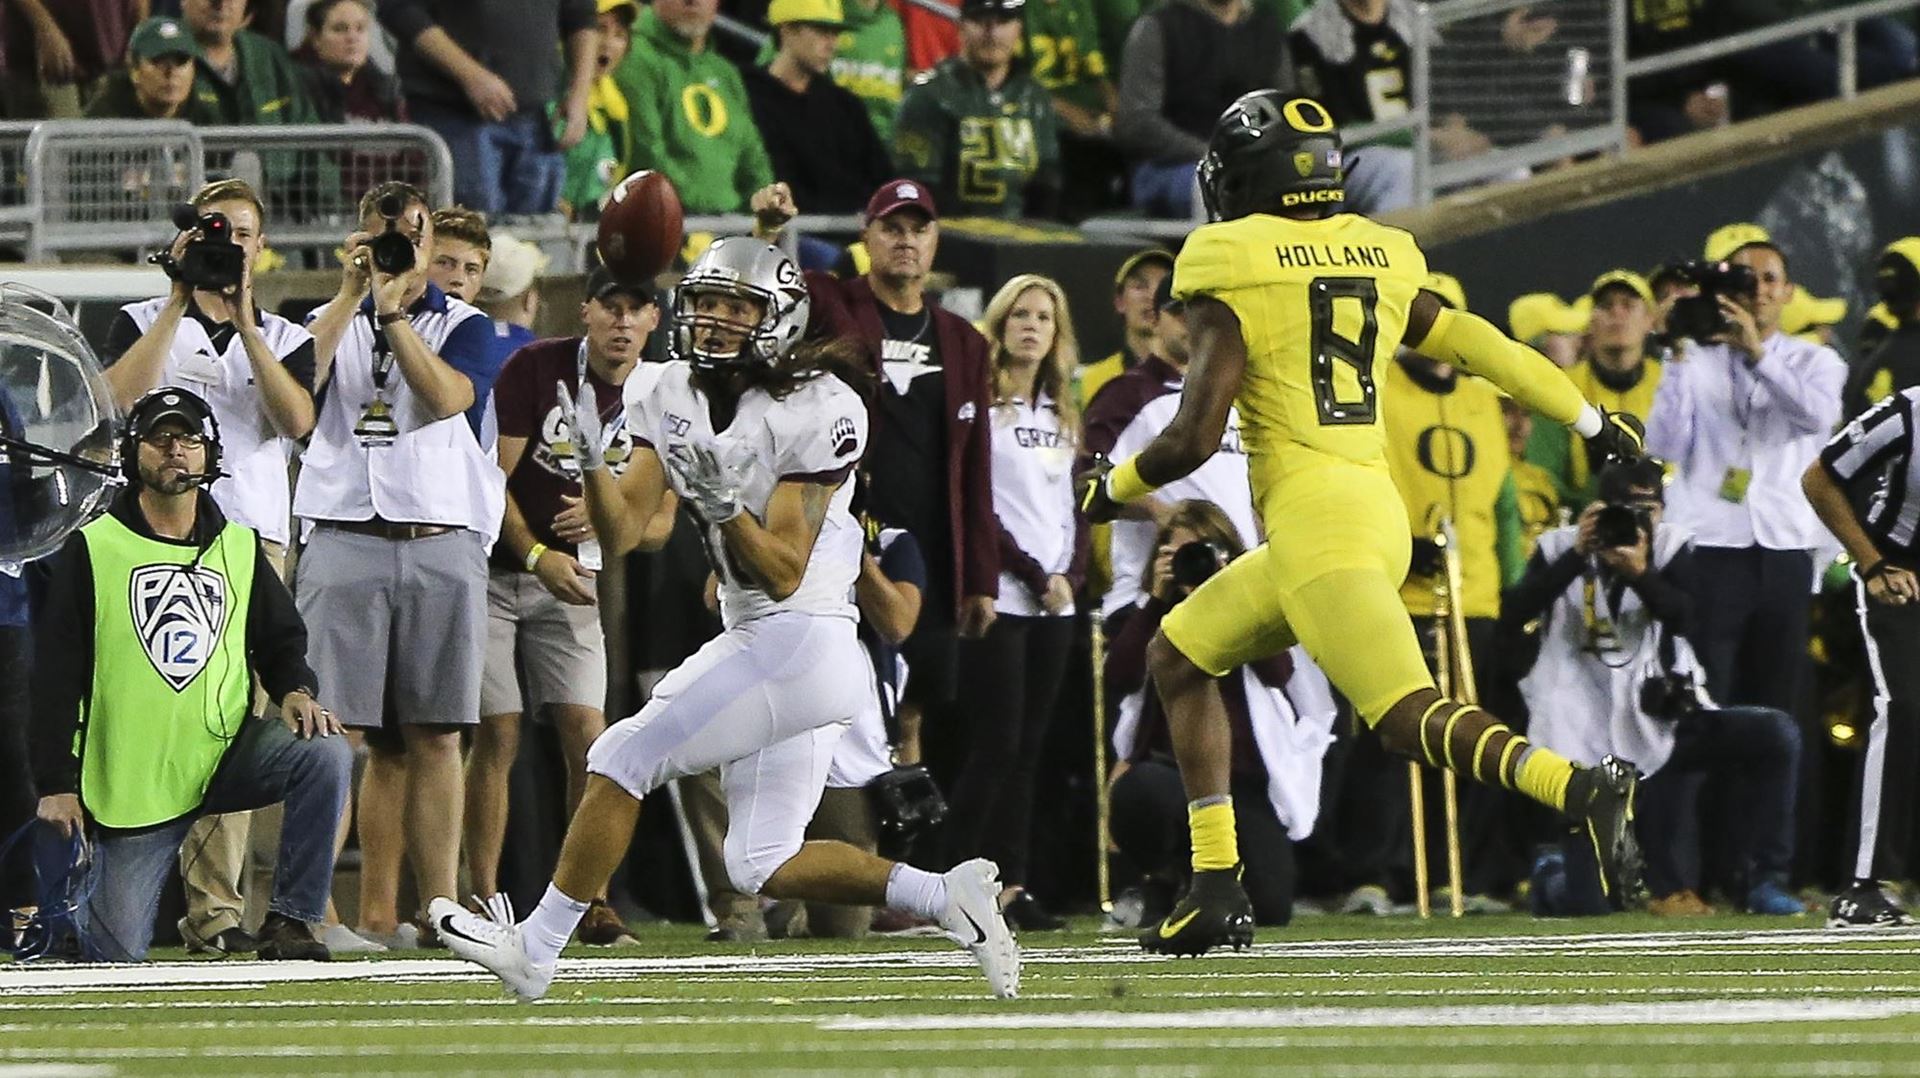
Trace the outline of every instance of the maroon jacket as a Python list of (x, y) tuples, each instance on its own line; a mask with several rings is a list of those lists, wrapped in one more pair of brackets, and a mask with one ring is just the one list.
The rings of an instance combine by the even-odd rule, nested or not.
[[(987, 340), (965, 320), (935, 305), (932, 309), (950, 414), (947, 419), (947, 470), (956, 609), (964, 596), (997, 597), (1001, 562), (998, 540), (1000, 528), (992, 501), (990, 422), (992, 383)], [(812, 304), (809, 333), (852, 340), (863, 348), (877, 376), (882, 376), (881, 348), (884, 332), (874, 292), (865, 276), (843, 280), (818, 271), (805, 274)]]

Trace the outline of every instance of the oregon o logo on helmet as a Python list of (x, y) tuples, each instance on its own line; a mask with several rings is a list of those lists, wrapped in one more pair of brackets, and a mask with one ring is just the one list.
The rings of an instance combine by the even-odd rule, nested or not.
[(1282, 115), (1294, 130), (1306, 133), (1318, 133), (1331, 132), (1335, 125), (1331, 116), (1320, 103), (1310, 98), (1295, 98), (1286, 102), (1281, 109)]

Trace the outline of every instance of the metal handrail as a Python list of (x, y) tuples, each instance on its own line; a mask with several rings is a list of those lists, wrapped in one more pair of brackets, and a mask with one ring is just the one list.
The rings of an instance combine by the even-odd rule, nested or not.
[[(366, 149), (366, 144), (401, 139), (417, 143), (429, 156), (427, 193), (435, 205), (449, 205), (453, 203), (454, 165), (449, 148), (440, 135), (430, 128), (416, 124), (340, 124), (237, 126), (205, 126), (196, 128), (206, 152), (229, 152), (271, 149), (306, 150), (318, 152)], [(317, 141), (331, 144), (316, 146)]]
[(1783, 22), (1742, 32), (1657, 55), (1628, 60), (1622, 70), (1627, 79), (1659, 73), (1730, 55), (1747, 50), (1836, 28), (1849, 28), (1864, 19), (1884, 16), (1920, 7), (1920, 0), (1867, 0), (1865, 2), (1829, 9)]

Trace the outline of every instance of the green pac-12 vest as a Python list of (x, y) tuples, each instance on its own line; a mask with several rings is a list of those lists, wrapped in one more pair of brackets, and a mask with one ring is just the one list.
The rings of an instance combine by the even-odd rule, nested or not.
[(141, 536), (109, 514), (83, 528), (93, 570), (94, 603), (93, 679), (74, 748), (81, 761), (80, 799), (104, 827), (137, 828), (176, 819), (198, 808), (227, 747), (248, 715), (252, 693), (244, 635), (256, 561), (256, 534), (249, 528), (229, 522), (206, 551)]

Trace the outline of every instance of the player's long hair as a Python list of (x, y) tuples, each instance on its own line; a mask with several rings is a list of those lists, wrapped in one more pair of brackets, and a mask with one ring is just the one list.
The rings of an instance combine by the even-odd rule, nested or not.
[(747, 366), (750, 384), (763, 390), (776, 399), (783, 399), (811, 380), (824, 375), (838, 377), (870, 404), (876, 387), (874, 374), (859, 346), (851, 340), (835, 338), (804, 341), (792, 348), (773, 366)]
[(1079, 429), (1079, 410), (1073, 385), (1073, 374), (1079, 362), (1079, 350), (1066, 295), (1060, 285), (1050, 278), (1036, 274), (1020, 274), (1008, 280), (991, 299), (984, 314), (984, 328), (991, 345), (995, 384), (995, 404), (1002, 404), (1024, 395), (1024, 387), (1014, 387), (1005, 341), (1007, 324), (1014, 306), (1029, 290), (1037, 290), (1050, 297), (1053, 307), (1055, 334), (1051, 348), (1041, 362), (1035, 383), (1035, 395), (1044, 394), (1051, 398), (1059, 412), (1063, 430), (1077, 440)]

